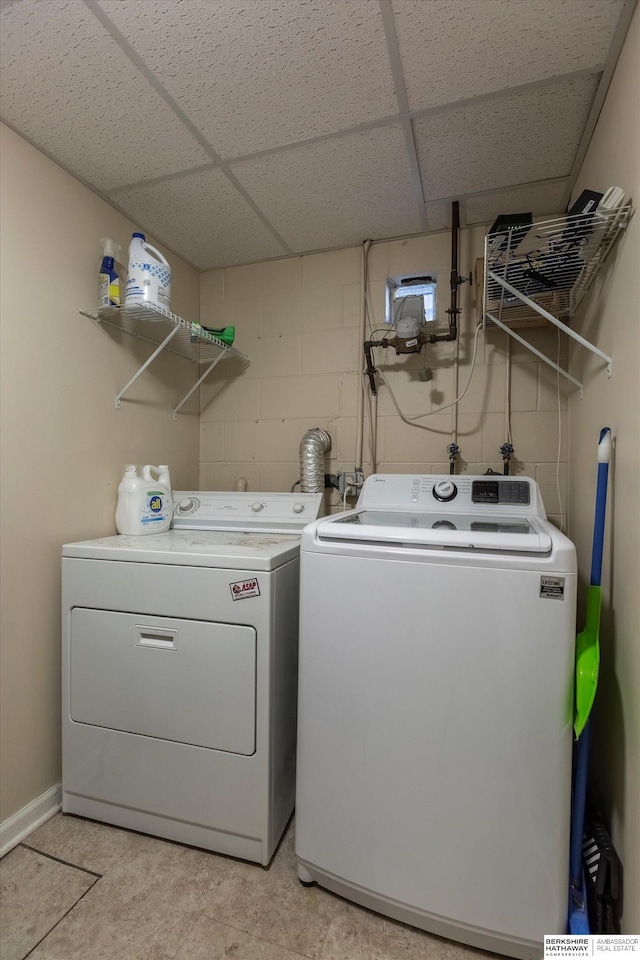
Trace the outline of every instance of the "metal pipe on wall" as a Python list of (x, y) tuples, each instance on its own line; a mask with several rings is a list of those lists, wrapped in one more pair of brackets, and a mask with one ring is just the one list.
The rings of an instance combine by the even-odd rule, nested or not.
[(357, 367), (359, 374), (359, 387), (357, 395), (357, 428), (354, 464), (356, 471), (362, 469), (364, 421), (364, 388), (363, 379), (360, 371), (361, 359), (360, 346), (365, 340), (367, 303), (367, 264), (368, 252), (371, 245), (371, 240), (366, 240), (362, 247), (360, 313), (358, 347)]
[(451, 256), (451, 265), (450, 282), (451, 296), (450, 307), (447, 311), (449, 318), (450, 331), (448, 339), (456, 340), (458, 331), (458, 316), (461, 312), (458, 305), (458, 289), (462, 281), (459, 272), (459, 201), (452, 201), (452, 208)]

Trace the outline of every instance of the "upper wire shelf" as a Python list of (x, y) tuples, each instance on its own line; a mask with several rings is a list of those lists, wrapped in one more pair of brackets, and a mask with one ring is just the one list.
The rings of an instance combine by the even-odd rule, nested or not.
[(574, 314), (622, 230), (628, 223), (633, 211), (630, 202), (613, 208), (603, 208), (587, 214), (566, 216), (529, 225), (522, 225), (487, 235), (485, 242), (485, 261), (483, 303), (483, 322), (485, 326), (499, 327), (579, 389), (582, 397), (582, 382), (575, 377), (515, 331), (514, 327), (531, 325), (543, 318), (606, 363), (608, 376), (612, 376), (612, 357), (579, 334), (566, 323)]
[(485, 240), (484, 317), (489, 326), (497, 317), (505, 323), (540, 319), (548, 313), (559, 319), (568, 319), (573, 316), (622, 229), (626, 227), (633, 211), (631, 203), (613, 209), (572, 216), (565, 216), (489, 234)]
[(168, 351), (197, 363), (207, 363), (219, 356), (221, 351), (226, 355), (248, 360), (247, 356), (219, 339), (197, 324), (186, 320), (160, 307), (137, 303), (103, 308), (93, 311), (80, 310), (80, 313), (97, 323), (111, 326), (155, 345), (161, 345), (166, 339), (169, 333), (174, 333), (166, 347)]

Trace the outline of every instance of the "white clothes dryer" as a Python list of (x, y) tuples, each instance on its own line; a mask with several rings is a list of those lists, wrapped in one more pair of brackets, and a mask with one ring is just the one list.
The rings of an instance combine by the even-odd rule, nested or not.
[(62, 810), (68, 812), (267, 865), (294, 808), (300, 532), (318, 514), (323, 494), (180, 492), (174, 493), (174, 519), (171, 531), (151, 536), (116, 536), (65, 545), (62, 551)]
[(576, 584), (576, 556), (572, 542), (547, 521), (537, 485), (531, 479), (499, 476), (373, 476), (366, 480), (356, 509), (309, 524), (302, 537), (296, 850), (302, 882), (316, 882), (373, 910), (451, 939), (521, 958), (541, 956), (543, 935), (565, 933), (567, 920)]

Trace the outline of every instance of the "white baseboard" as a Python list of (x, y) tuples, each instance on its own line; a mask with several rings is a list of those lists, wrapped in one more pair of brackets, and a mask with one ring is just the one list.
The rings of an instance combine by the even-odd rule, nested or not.
[(61, 810), (61, 784), (58, 783), (0, 824), (0, 858), (1, 858), (44, 822)]

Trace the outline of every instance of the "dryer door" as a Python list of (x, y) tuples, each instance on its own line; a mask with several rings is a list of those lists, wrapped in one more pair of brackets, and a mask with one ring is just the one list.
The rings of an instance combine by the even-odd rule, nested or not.
[(75, 722), (244, 755), (252, 755), (255, 747), (256, 630), (248, 626), (159, 617), (75, 607), (71, 614), (70, 693), (70, 716)]

